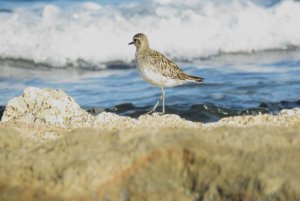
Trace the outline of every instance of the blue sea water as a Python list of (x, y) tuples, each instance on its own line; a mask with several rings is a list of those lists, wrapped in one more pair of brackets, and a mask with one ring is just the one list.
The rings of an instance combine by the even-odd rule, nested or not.
[(112, 1), (101, 0), (91, 1), (59, 0), (47, 1), (7, 1), (0, 1), (0, 105), (6, 105), (7, 101), (13, 97), (21, 95), (24, 88), (31, 86), (43, 88), (54, 88), (63, 90), (70, 95), (84, 108), (100, 108), (120, 114), (136, 117), (150, 109), (160, 96), (160, 90), (143, 81), (139, 76), (135, 67), (134, 56), (134, 47), (127, 45), (135, 33), (143, 32), (148, 35), (151, 47), (157, 49), (171, 58), (187, 73), (205, 78), (204, 84), (189, 84), (167, 89), (166, 106), (167, 113), (175, 113), (187, 119), (206, 122), (215, 121), (226, 116), (266, 113), (275, 113), (285, 108), (300, 107), (300, 35), (300, 1), (294, 1), (198, 1), (189, 1), (185, 3), (178, 1), (155, 0), (151, 1), (118, 0)]

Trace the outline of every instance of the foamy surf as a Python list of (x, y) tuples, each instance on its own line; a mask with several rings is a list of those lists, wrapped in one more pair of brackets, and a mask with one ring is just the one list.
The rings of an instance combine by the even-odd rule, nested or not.
[(113, 61), (117, 63), (130, 63), (134, 58), (134, 48), (127, 45), (135, 33), (142, 32), (148, 35), (152, 47), (161, 51), (170, 57), (180, 60), (189, 60), (223, 53), (250, 52), (276, 49), (283, 50), (300, 46), (300, 28), (299, 24), (300, 14), (300, 2), (290, 1), (284, 1), (268, 7), (245, 1), (239, 2), (229, 1), (225, 3), (202, 1), (188, 1), (184, 3), (177, 1), (154, 0), (145, 2), (130, 2), (126, 4), (103, 5), (89, 2), (64, 7), (57, 4), (47, 4), (13, 8), (11, 12), (0, 12), (0, 60), (24, 61), (35, 64), (53, 67), (63, 67), (70, 66), (74, 67), (98, 69), (104, 68)]

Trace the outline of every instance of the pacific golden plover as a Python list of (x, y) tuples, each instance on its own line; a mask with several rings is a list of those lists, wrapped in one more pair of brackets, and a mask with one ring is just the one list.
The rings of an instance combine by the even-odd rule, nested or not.
[(170, 87), (180, 85), (188, 81), (192, 81), (200, 83), (203, 81), (203, 78), (189, 75), (185, 73), (172, 61), (159, 52), (152, 49), (149, 46), (148, 40), (145, 34), (139, 33), (133, 36), (133, 41), (129, 43), (129, 45), (134, 44), (136, 47), (136, 51), (135, 56), (137, 63), (137, 68), (142, 78), (146, 81), (150, 83), (155, 86), (161, 87), (162, 93), (161, 97), (154, 106), (148, 113), (154, 112), (158, 105), (161, 99), (162, 101), (162, 113), (165, 114), (165, 94), (164, 87)]

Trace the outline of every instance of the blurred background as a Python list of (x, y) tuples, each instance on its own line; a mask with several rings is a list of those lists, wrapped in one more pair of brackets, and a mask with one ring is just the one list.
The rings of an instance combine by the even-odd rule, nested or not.
[(203, 1), (189, 0), (185, 1), (157, 0), (138, 1), (134, 0), (100, 0), (90, 1), (68, 0), (0, 0), (0, 103), (3, 109), (10, 98), (21, 95), (23, 90), (29, 86), (62, 89), (76, 100), (83, 108), (95, 113), (104, 110), (120, 114), (136, 117), (150, 109), (160, 96), (160, 89), (144, 82), (137, 73), (134, 60), (135, 48), (128, 45), (135, 33), (144, 32), (148, 37), (152, 48), (158, 50), (172, 59), (187, 73), (205, 78), (204, 84), (189, 84), (167, 89), (166, 94), (167, 113), (174, 113), (191, 120), (206, 122), (216, 121), (225, 116), (268, 113), (276, 113), (285, 108), (300, 107), (300, 2), (289, 0), (285, 1), (273, 0), (225, 0)]

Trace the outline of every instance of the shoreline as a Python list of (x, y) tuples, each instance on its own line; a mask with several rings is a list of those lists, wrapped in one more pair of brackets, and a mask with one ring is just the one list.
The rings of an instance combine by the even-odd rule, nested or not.
[[(235, 109), (226, 108), (209, 103), (192, 105), (187, 109), (180, 108), (179, 110), (176, 106), (169, 106), (166, 115), (176, 115), (183, 119), (188, 120), (193, 122), (206, 123), (215, 123), (225, 118), (237, 117), (242, 116), (256, 116), (264, 114), (275, 116), (279, 114), (283, 110), (289, 110), (293, 109), (300, 108), (300, 100), (294, 101), (282, 101), (275, 103), (261, 103), (259, 106), (255, 107)], [(89, 114), (93, 116), (96, 116), (104, 112), (115, 114), (124, 117), (129, 117), (135, 119), (137, 119), (147, 113), (148, 106), (136, 106), (130, 103), (121, 104), (106, 108), (89, 106), (80, 107)], [(0, 122), (6, 107), (0, 105)], [(162, 108), (158, 107), (158, 111)], [(211, 111), (213, 110), (219, 110), (217, 111)]]
[[(13, 127), (16, 125), (16, 130), (24, 136), (28, 133), (29, 138), (35, 139), (30, 131), (26, 130), (26, 125), (30, 128), (35, 127), (40, 127), (43, 131), (45, 127), (54, 130), (61, 129), (71, 130), (79, 128), (92, 129), (101, 129), (106, 132), (114, 131), (118, 132), (126, 130), (138, 130), (143, 129), (146, 131), (154, 129), (171, 128), (178, 128), (207, 129), (222, 127), (244, 127), (244, 128), (256, 126), (269, 127), (297, 127), (300, 123), (300, 108), (288, 109), (283, 109), (277, 115), (269, 114), (247, 115), (226, 117), (214, 122), (204, 123), (187, 120), (175, 114), (166, 114), (162, 115), (157, 113), (141, 115), (136, 118), (129, 117), (107, 112), (103, 109), (83, 109), (76, 103), (74, 99), (61, 90), (49, 89), (42, 89), (31, 87), (25, 89), (23, 95), (11, 99), (8, 103), (6, 107), (0, 107), (0, 113), (2, 112), (0, 125), (4, 126)], [(51, 138), (56, 139), (55, 135), (60, 137), (59, 132), (52, 132), (53, 136), (49, 138), (49, 132), (45, 132), (45, 139)], [(38, 135), (43, 138), (43, 134)], [(25, 127), (21, 129), (17, 127)], [(38, 136), (36, 140), (40, 140)]]

